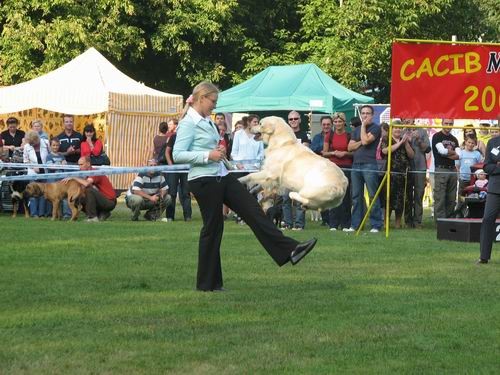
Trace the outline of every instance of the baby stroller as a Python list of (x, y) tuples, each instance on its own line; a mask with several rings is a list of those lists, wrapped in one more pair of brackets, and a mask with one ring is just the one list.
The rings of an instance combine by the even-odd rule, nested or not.
[(471, 177), (470, 184), (464, 188), (462, 193), (462, 197), (465, 203), (463, 207), (462, 213), (464, 218), (482, 218), (484, 213), (487, 191), (487, 183), (481, 187), (476, 186), (477, 172), (484, 172), (482, 169), (484, 163), (474, 164), (471, 168)]

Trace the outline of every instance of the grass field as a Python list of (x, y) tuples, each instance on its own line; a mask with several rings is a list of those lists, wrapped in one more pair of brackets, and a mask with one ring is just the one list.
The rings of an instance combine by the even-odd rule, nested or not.
[(300, 241), (315, 236), (320, 239), (313, 252), (298, 265), (278, 268), (260, 246), (246, 226), (227, 223), (222, 248), (226, 293), (204, 293), (194, 291), (198, 234), (201, 224), (197, 209), (192, 223), (130, 222), (125, 208), (120, 205), (109, 221), (104, 223), (58, 222), (0, 216), (2, 244), (0, 252), (0, 374), (280, 374), (284, 373), (325, 374), (337, 373), (452, 374), (500, 374), (500, 277), (499, 248), (495, 245), (492, 263), (484, 266), (473, 265), (478, 253), (478, 244), (437, 241), (433, 224), (427, 222), (425, 230), (392, 231), (389, 241), (381, 234), (364, 234), (358, 237), (340, 232), (333, 233), (312, 222), (304, 232), (288, 232)]

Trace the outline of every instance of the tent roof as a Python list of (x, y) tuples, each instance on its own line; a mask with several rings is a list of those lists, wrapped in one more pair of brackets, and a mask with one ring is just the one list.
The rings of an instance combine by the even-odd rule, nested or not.
[(271, 66), (248, 80), (232, 88), (220, 93), (216, 112), (236, 112), (292, 110), (321, 112), (330, 113), (336, 111), (352, 111), (354, 103), (373, 103), (373, 98), (359, 94), (343, 86), (330, 77), (314, 64), (301, 64), (299, 65)]
[(135, 95), (145, 95), (157, 97), (178, 97), (182, 99), (180, 95), (168, 94), (148, 87), (132, 79), (120, 71), (95, 49), (91, 48), (66, 64), (53, 71), (32, 80), (11, 86), (0, 88), (0, 113), (10, 113), (33, 108), (40, 108), (52, 111), (77, 115), (100, 113), (108, 110), (110, 93), (117, 93)]

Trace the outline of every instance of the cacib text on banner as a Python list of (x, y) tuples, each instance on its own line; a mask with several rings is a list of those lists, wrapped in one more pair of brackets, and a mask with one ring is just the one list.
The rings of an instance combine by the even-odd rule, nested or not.
[(391, 116), (405, 118), (445, 118), (468, 119), (495, 119), (500, 113), (500, 45), (452, 44), (442, 44), (395, 42), (392, 49)]

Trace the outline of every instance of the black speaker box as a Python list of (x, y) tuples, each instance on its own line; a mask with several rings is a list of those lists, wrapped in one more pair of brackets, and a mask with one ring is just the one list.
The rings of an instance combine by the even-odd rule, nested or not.
[[(447, 240), (465, 242), (480, 242), (480, 232), (482, 221), (482, 219), (470, 219), (466, 218), (462, 219), (453, 219), (437, 219), (437, 240)], [(496, 232), (496, 241), (498, 241), (500, 234), (500, 220), (496, 220), (497, 224), (495, 228)]]

